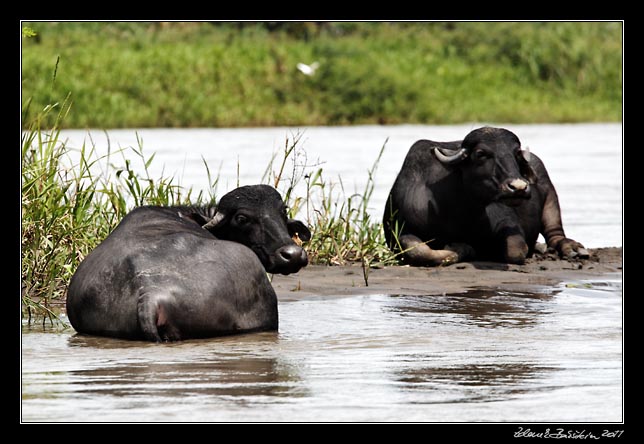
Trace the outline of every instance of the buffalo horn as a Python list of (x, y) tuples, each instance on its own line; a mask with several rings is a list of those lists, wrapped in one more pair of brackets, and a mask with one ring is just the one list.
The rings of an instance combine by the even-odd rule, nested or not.
[(468, 149), (462, 148), (454, 154), (449, 155), (444, 153), (439, 147), (434, 147), (434, 152), (436, 156), (441, 163), (448, 164), (453, 164), (457, 163), (461, 161), (467, 157)]
[(530, 149), (529, 146), (526, 146), (522, 151), (523, 156), (526, 161), (529, 162), (531, 157)]
[(207, 230), (209, 230), (217, 228), (217, 226), (221, 224), (225, 218), (225, 216), (223, 212), (217, 212), (213, 218), (201, 227)]

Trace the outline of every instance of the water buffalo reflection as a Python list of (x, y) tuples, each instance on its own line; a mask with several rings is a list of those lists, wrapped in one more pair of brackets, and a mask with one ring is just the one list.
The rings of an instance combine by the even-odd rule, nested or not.
[(275, 397), (296, 397), (306, 395), (306, 390), (301, 387), (297, 369), (274, 358), (250, 357), (236, 357), (203, 362), (147, 363), (118, 364), (99, 368), (71, 371), (75, 383), (84, 386), (80, 392), (117, 396), (180, 397), (198, 395), (238, 397), (270, 396)]
[(460, 323), (471, 324), (481, 327), (491, 328), (500, 327), (515, 327), (520, 328), (534, 325), (541, 315), (548, 313), (548, 306), (542, 302), (551, 299), (558, 291), (554, 291), (550, 293), (541, 293), (522, 291), (506, 291), (490, 288), (475, 288), (462, 293), (454, 293), (442, 295), (394, 295), (395, 302), (387, 308), (404, 316), (416, 315), (425, 313), (440, 315), (461, 315), (439, 319), (438, 322)]
[[(547, 374), (557, 369), (552, 367), (528, 363), (487, 363), (485, 364), (469, 364), (446, 366), (427, 367), (403, 370), (397, 376), (403, 390), (421, 391), (425, 395), (423, 399), (425, 403), (438, 402), (483, 402), (496, 401), (527, 392), (545, 389), (538, 382)], [(428, 398), (427, 394), (433, 393), (437, 394)]]

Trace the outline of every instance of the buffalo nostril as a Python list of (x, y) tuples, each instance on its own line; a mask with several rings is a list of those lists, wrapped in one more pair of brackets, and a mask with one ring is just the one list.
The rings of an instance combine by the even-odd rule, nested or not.
[(513, 192), (522, 192), (526, 191), (528, 187), (528, 183), (526, 181), (519, 179), (514, 179), (507, 184), (509, 190)]
[(278, 249), (277, 253), (278, 257), (287, 262), (303, 262), (307, 260), (306, 252), (300, 247), (296, 245), (290, 245)]
[(294, 253), (293, 249), (281, 248), (278, 253), (281, 258), (287, 261), (289, 261), (293, 258), (295, 251)]

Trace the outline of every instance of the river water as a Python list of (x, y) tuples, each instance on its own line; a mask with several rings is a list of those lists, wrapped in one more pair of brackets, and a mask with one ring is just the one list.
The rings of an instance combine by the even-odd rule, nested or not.
[(280, 331), (168, 344), (159, 344), (75, 335), (72, 330), (42, 332), (42, 327), (23, 328), (22, 349), (22, 421), (120, 422), (177, 421), (394, 421), (455, 422), (611, 422), (623, 419), (622, 298), (621, 275), (610, 275), (598, 281), (560, 284), (554, 288), (507, 292), (490, 289), (474, 289), (466, 293), (435, 296), (381, 295), (296, 299), (280, 302)]
[[(21, 347), (22, 421), (29, 422), (323, 421), (520, 422), (618, 422), (623, 420), (623, 306), (622, 273), (598, 276), (591, 281), (566, 281), (552, 287), (534, 286), (519, 292), (473, 286), (467, 293), (419, 296), (385, 294), (339, 297), (286, 298), (279, 303), (280, 332), (160, 344), (80, 336), (71, 329), (23, 325)], [(622, 170), (621, 125), (518, 125), (510, 127), (546, 163), (560, 196), (567, 234), (590, 247), (622, 245)], [(280, 149), (291, 128), (217, 130), (140, 130), (147, 153), (157, 152), (156, 167), (167, 175), (177, 174), (184, 186), (207, 187), (201, 155), (213, 166), (221, 161), (220, 192), (236, 186), (238, 157), (241, 183), (258, 183), (273, 151)], [(302, 138), (310, 160), (323, 160), (327, 176), (341, 176), (346, 188), (363, 189), (367, 172), (385, 140), (389, 138), (378, 172), (372, 210), (377, 216), (409, 146), (419, 137), (446, 141), (464, 137), (472, 125), (439, 127), (409, 126), (381, 127), (308, 128)], [(109, 131), (111, 147), (136, 145), (132, 130)], [(81, 144), (86, 132), (65, 131), (70, 144)], [(105, 149), (100, 132), (91, 135), (98, 149)]]
[[(142, 164), (128, 147), (138, 147), (137, 137), (143, 142), (143, 153), (156, 154), (150, 166), (150, 176), (154, 178), (161, 176), (172, 177), (185, 188), (193, 187), (194, 193), (209, 188), (204, 159), (209, 166), (212, 176), (219, 175), (218, 196), (238, 186), (260, 183), (274, 154), (278, 153), (273, 170), (278, 168), (286, 138), (292, 140), (294, 135), (301, 134), (299, 145), (303, 154), (296, 159), (297, 164), (320, 165), (303, 169), (308, 172), (323, 168), (325, 180), (339, 184), (341, 179), (346, 195), (363, 192), (368, 179), (368, 171), (373, 165), (383, 144), (385, 149), (375, 175), (375, 188), (368, 208), (374, 220), (381, 220), (386, 198), (410, 146), (418, 139), (442, 141), (463, 139), (468, 132), (482, 125), (464, 124), (439, 126), (415, 125), (288, 128), (190, 129), (132, 129), (103, 131), (69, 130), (61, 132), (61, 140), (68, 140), (68, 146), (78, 148), (94, 144), (99, 155), (105, 155), (111, 149), (110, 163), (123, 167), (123, 157), (114, 153), (120, 148), (126, 148), (125, 153), (136, 171), (143, 171)], [(622, 245), (622, 124), (544, 124), (540, 125), (500, 125), (516, 133), (524, 145), (544, 161), (559, 196), (566, 235), (590, 248)], [(295, 195), (305, 196), (304, 180)]]

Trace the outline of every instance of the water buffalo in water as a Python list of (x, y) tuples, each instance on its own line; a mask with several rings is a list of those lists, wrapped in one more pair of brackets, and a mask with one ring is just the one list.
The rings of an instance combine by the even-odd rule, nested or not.
[(265, 272), (287, 274), (296, 272), (308, 263), (306, 252), (292, 240), (296, 233), (302, 241), (310, 239), (310, 231), (302, 222), (288, 219), (284, 202), (276, 189), (263, 185), (240, 187), (223, 196), (215, 208), (142, 206), (128, 213), (111, 234), (82, 261), (71, 280), (67, 297), (67, 314), (72, 325), (79, 333), (156, 341), (172, 341), (188, 338), (209, 337), (244, 332), (274, 330), (278, 328), (277, 298)]
[(412, 265), (427, 266), (452, 263), (470, 258), (520, 264), (532, 255), (539, 233), (543, 234), (548, 246), (553, 248), (562, 256), (588, 257), (588, 253), (580, 243), (566, 237), (563, 230), (557, 194), (542, 162), (537, 156), (522, 149), (518, 137), (507, 129), (484, 127), (470, 132), (463, 141), (445, 142), (418, 140), (410, 149), (388, 197), (383, 219), (385, 236), (390, 249), (401, 253), (402, 261)]

